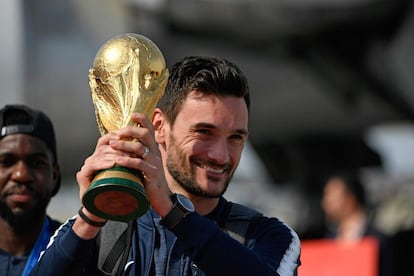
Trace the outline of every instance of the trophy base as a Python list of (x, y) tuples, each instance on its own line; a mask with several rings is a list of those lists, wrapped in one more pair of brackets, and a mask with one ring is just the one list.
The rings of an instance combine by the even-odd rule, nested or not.
[(118, 166), (116, 166), (110, 169), (105, 170), (97, 174), (93, 180), (90, 186), (82, 198), (82, 202), (86, 209), (97, 216), (109, 220), (122, 221), (126, 222), (131, 221), (145, 214), (149, 208), (149, 201), (144, 189), (142, 182), (135, 172), (126, 168)]

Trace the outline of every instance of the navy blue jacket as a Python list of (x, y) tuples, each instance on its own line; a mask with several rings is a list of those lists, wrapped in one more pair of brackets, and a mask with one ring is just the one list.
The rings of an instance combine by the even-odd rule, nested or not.
[[(298, 266), (300, 262), (300, 242), (296, 233), (286, 225), (275, 218), (260, 217), (254, 224), (247, 235), (246, 245), (241, 244), (223, 232), (221, 228), (225, 223), (225, 210), (229, 203), (223, 197), (216, 209), (211, 213), (204, 217), (196, 213), (189, 215), (173, 228), (169, 230), (160, 224), (160, 216), (151, 210), (137, 220), (132, 238), (132, 245), (123, 275), (228, 275), (296, 275)], [(72, 230), (73, 218), (63, 225), (52, 238), (48, 248), (40, 259), (31, 275), (99, 275), (96, 271), (98, 252), (95, 239), (89, 240), (84, 240), (78, 237)]]

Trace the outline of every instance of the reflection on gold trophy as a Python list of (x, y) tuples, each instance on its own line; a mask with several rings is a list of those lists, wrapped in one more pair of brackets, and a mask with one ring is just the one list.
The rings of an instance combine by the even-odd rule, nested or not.
[[(163, 94), (167, 83), (168, 73), (163, 55), (156, 45), (149, 39), (141, 35), (129, 33), (109, 39), (97, 52), (93, 66), (89, 71), (89, 83), (92, 95), (98, 127), (101, 135), (108, 133), (133, 124), (130, 120), (131, 112), (141, 112), (151, 119), (156, 105)], [(149, 202), (143, 186), (142, 173), (124, 167), (116, 166), (110, 169), (99, 172), (95, 177), (82, 199), (83, 204), (88, 210), (96, 215), (110, 220), (129, 221), (143, 215), (149, 209)]]

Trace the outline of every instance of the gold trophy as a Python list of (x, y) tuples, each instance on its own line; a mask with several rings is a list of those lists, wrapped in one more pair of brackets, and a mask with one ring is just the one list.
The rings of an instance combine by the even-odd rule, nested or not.
[[(129, 33), (112, 38), (104, 43), (97, 53), (92, 67), (89, 71), (89, 84), (93, 100), (98, 128), (101, 135), (111, 132), (132, 124), (130, 117), (132, 112), (141, 112), (151, 119), (155, 108), (165, 89), (169, 73), (166, 67), (165, 60), (159, 48), (149, 39), (141, 35)], [(91, 212), (98, 216), (109, 220), (130, 221), (145, 214), (149, 208), (149, 201), (144, 189), (142, 173), (120, 166), (98, 172), (82, 199), (83, 205)]]

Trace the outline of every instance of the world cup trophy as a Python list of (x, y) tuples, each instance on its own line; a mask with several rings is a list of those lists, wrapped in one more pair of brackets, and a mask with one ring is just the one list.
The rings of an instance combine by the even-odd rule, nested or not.
[[(169, 75), (163, 55), (157, 46), (149, 39), (141, 35), (128, 33), (113, 38), (104, 43), (98, 51), (94, 60), (93, 66), (89, 71), (89, 84), (92, 96), (98, 128), (101, 135), (117, 130), (126, 126), (135, 124), (130, 120), (132, 112), (138, 112), (143, 113), (151, 119), (155, 108), (165, 89)], [(92, 181), (90, 186), (82, 198), (82, 203), (90, 212), (98, 216), (109, 220), (130, 221), (145, 214), (149, 208), (149, 201), (143, 186), (143, 173), (116, 165), (112, 168), (98, 172)]]

